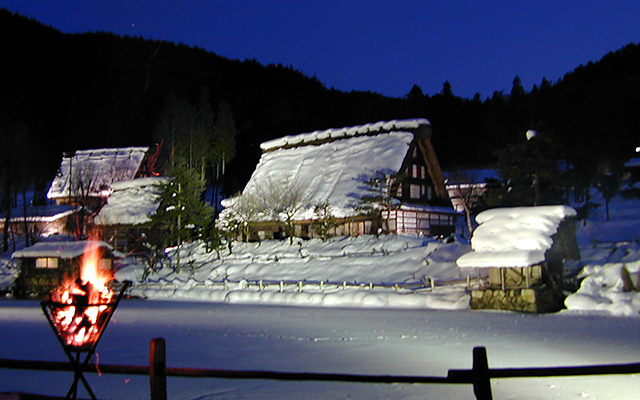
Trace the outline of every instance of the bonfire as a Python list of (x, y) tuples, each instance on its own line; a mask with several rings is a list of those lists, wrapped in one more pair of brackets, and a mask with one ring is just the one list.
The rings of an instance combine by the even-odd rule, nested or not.
[[(74, 381), (67, 395), (66, 399), (77, 398), (77, 384), (81, 379), (91, 398), (96, 399), (94, 395), (82, 373), (86, 367), (112, 315), (129, 284), (125, 282), (118, 296), (114, 297), (114, 291), (108, 286), (113, 277), (111, 271), (104, 271), (99, 268), (100, 262), (100, 249), (96, 246), (88, 245), (77, 275), (68, 277), (61, 285), (50, 293), (50, 299), (41, 303), (44, 312), (49, 322), (74, 368)], [(84, 362), (81, 362), (81, 353), (87, 353)]]

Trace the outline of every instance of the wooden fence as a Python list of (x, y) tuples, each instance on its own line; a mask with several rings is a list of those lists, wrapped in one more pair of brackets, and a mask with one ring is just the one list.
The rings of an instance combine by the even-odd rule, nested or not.
[(253, 289), (257, 291), (274, 290), (280, 292), (301, 292), (308, 290), (321, 292), (335, 290), (359, 289), (363, 290), (384, 289), (393, 290), (397, 292), (401, 290), (409, 292), (426, 291), (433, 291), (438, 286), (463, 285), (469, 289), (481, 287), (486, 284), (487, 278), (474, 278), (468, 277), (454, 280), (438, 281), (431, 277), (425, 277), (422, 282), (397, 283), (375, 282), (358, 282), (323, 280), (275, 280), (271, 279), (213, 280), (200, 281), (195, 279), (179, 280), (161, 280), (153, 282), (135, 283), (134, 289), (150, 289), (171, 290), (184, 289), (229, 290), (235, 287), (243, 289)]
[[(477, 400), (492, 400), (491, 379), (502, 378), (521, 378), (599, 375), (618, 374), (640, 374), (640, 363), (585, 366), (489, 369), (486, 349), (482, 347), (475, 347), (472, 352), (472, 368), (468, 370), (449, 370), (446, 377), (409, 376), (343, 374), (331, 373), (304, 373), (261, 371), (247, 371), (216, 369), (179, 368), (166, 366), (166, 345), (164, 338), (155, 338), (150, 341), (149, 366), (109, 365), (101, 364), (98, 371), (95, 365), (88, 365), (85, 372), (99, 372), (105, 374), (149, 375), (151, 400), (167, 400), (166, 377), (192, 377), (234, 379), (261, 379), (291, 381), (323, 381), (389, 384), (471, 384)], [(37, 361), (4, 359), (0, 358), (0, 368), (36, 370), (73, 371), (73, 366), (67, 362)]]

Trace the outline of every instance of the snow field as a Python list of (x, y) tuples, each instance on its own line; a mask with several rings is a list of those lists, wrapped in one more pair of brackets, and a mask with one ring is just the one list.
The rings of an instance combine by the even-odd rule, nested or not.
[[(265, 241), (261, 243), (242, 243), (220, 259), (214, 259), (198, 245), (184, 250), (180, 257), (191, 262), (196, 266), (175, 272), (170, 268), (164, 268), (151, 275), (148, 280), (132, 289), (131, 295), (152, 299), (181, 299), (243, 303), (340, 307), (409, 308), (426, 308), (459, 309), (468, 307), (469, 297), (465, 290), (466, 279), (454, 264), (455, 256), (468, 251), (468, 244), (459, 242), (444, 244), (433, 239), (390, 235), (377, 238), (373, 235), (354, 238), (335, 238), (325, 242), (318, 239), (307, 241), (298, 240), (291, 246), (288, 241)], [(116, 274), (119, 280), (139, 281), (141, 266), (131, 265)], [(430, 291), (431, 280), (435, 282), (452, 281), (463, 282)]]

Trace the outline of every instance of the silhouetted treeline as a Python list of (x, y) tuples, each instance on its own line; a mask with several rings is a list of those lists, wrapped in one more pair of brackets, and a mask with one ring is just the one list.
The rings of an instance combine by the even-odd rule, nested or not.
[[(592, 173), (601, 162), (619, 163), (629, 158), (633, 149), (640, 144), (640, 49), (635, 44), (605, 56), (600, 62), (583, 65), (554, 84), (545, 80), (527, 92), (516, 78), (511, 93), (496, 93), (489, 99), (464, 99), (455, 95), (455, 86), (445, 82), (442, 93), (427, 95), (418, 87), (409, 88), (406, 98), (393, 98), (370, 92), (344, 92), (327, 88), (321, 82), (290, 67), (279, 65), (264, 66), (254, 60), (230, 60), (201, 49), (184, 45), (106, 33), (66, 34), (0, 8), (0, 120), (1, 160), (8, 160), (13, 140), (5, 139), (21, 132), (20, 146), (30, 149), (32, 156), (23, 161), (30, 164), (34, 180), (52, 179), (64, 150), (153, 144), (154, 132), (162, 113), (164, 101), (169, 94), (196, 103), (203, 88), (207, 89), (214, 110), (220, 102), (229, 104), (237, 127), (236, 156), (227, 170), (228, 186), (240, 190), (253, 170), (260, 154), (259, 143), (285, 135), (384, 120), (419, 117), (429, 118), (434, 128), (433, 143), (443, 168), (484, 165), (495, 161), (494, 152), (513, 142), (535, 123), (554, 130), (565, 146), (565, 158)], [(0, 171), (10, 171), (13, 165), (0, 165)]]

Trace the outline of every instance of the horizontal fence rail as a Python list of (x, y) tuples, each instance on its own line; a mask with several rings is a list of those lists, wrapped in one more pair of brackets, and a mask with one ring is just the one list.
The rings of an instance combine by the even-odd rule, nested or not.
[(467, 278), (443, 281), (438, 281), (430, 277), (425, 277), (424, 281), (420, 282), (397, 283), (375, 282), (357, 282), (326, 280), (275, 280), (271, 279), (233, 280), (211, 280), (201, 281), (193, 279), (183, 280), (166, 280), (150, 281), (134, 284), (135, 289), (148, 289), (177, 290), (182, 289), (233, 290), (233, 288), (252, 289), (259, 291), (274, 290), (280, 292), (301, 292), (305, 290), (317, 291), (321, 292), (354, 289), (366, 290), (381, 289), (410, 292), (433, 291), (438, 286), (464, 285), (468, 289), (481, 287), (486, 283), (486, 279)]
[[(472, 354), (472, 369), (450, 369), (446, 377), (388, 375), (362, 375), (356, 374), (264, 371), (166, 367), (166, 345), (163, 338), (151, 339), (149, 366), (114, 365), (110, 364), (87, 365), (85, 371), (104, 374), (149, 375), (151, 400), (166, 400), (166, 377), (192, 377), (230, 379), (253, 379), (295, 381), (322, 381), (387, 384), (471, 384), (477, 400), (492, 400), (490, 380), (501, 378), (527, 378), (583, 376), (622, 374), (640, 374), (640, 363), (604, 365), (556, 367), (516, 368), (489, 368), (485, 347), (474, 347)], [(0, 358), (0, 368), (12, 369), (58, 371), (74, 371), (74, 366), (68, 362), (24, 360), (17, 360)]]

